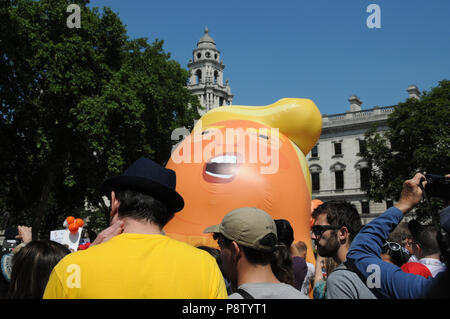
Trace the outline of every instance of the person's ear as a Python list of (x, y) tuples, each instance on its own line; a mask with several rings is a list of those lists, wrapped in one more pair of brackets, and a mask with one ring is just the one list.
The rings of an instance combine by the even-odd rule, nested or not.
[(348, 238), (349, 238), (350, 234), (348, 228), (345, 226), (341, 227), (338, 231), (338, 236), (339, 240), (344, 241)]
[(416, 248), (419, 256), (422, 256), (422, 250), (421, 246), (417, 243), (416, 244)]
[(241, 256), (242, 251), (238, 243), (234, 241), (232, 241), (232, 245), (233, 259), (235, 259), (237, 261)]
[(111, 200), (110, 205), (111, 209), (110, 213), (110, 217), (111, 221), (118, 213), (118, 211), (120, 204), (120, 203), (117, 198), (114, 191), (111, 191)]

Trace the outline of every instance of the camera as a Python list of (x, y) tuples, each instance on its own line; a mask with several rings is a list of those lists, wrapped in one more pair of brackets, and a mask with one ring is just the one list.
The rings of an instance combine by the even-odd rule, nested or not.
[(411, 256), (408, 250), (400, 245), (399, 243), (386, 241), (383, 246), (382, 249), (381, 253), (386, 254), (390, 256), (392, 262), (399, 267), (408, 262), (408, 261)]
[(436, 197), (448, 200), (450, 199), (450, 178), (446, 178), (445, 176), (430, 174), (426, 174), (425, 176), (427, 183), (425, 187), (425, 191), (428, 197)]
[(11, 227), (5, 229), (5, 235), (4, 233), (5, 238), (1, 249), (1, 254), (9, 254), (20, 242), (20, 240), (16, 239), (17, 234), (18, 236), (18, 231), (17, 227)]

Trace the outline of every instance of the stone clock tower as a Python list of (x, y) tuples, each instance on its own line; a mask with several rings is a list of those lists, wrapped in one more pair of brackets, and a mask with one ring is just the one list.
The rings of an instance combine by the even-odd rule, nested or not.
[(197, 48), (193, 50), (193, 58), (189, 61), (188, 66), (190, 73), (189, 83), (187, 87), (190, 89), (193, 94), (199, 97), (200, 104), (206, 109), (200, 112), (201, 115), (214, 108), (224, 106), (231, 105), (233, 96), (227, 80), (224, 84), (223, 75), (223, 71), (225, 66), (220, 59), (220, 51), (217, 50), (215, 42), (209, 34), (208, 28), (205, 28), (204, 34), (197, 43)]

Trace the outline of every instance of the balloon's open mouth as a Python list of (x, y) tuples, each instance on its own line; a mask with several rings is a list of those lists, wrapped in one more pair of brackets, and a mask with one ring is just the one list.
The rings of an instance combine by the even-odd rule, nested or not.
[(223, 155), (216, 156), (210, 159), (205, 165), (203, 175), (204, 179), (209, 182), (220, 183), (224, 183), (232, 181), (237, 172), (238, 164), (238, 158), (236, 154), (221, 154)]

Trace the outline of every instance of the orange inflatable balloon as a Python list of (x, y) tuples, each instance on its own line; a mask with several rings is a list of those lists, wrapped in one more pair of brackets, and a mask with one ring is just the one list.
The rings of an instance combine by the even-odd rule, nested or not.
[(84, 226), (84, 222), (83, 219), (79, 218), (78, 217), (75, 221), (75, 223), (79, 226), (77, 227), (82, 227)]
[(76, 219), (72, 216), (70, 216), (66, 218), (66, 221), (68, 225), (72, 224), (75, 220)]
[(74, 222), (75, 223), (70, 224), (69, 227), (68, 226), (70, 232), (73, 233), (77, 233), (79, 228), (78, 224)]
[[(317, 199), (313, 199), (311, 202), (311, 213), (318, 207), (322, 204), (324, 203), (321, 200)], [(310, 227), (312, 227), (314, 224), (315, 220), (311, 215), (310, 223)]]
[(197, 123), (190, 135), (183, 140), (174, 151), (166, 166), (177, 173), (177, 190), (184, 198), (185, 206), (164, 228), (165, 233), (170, 237), (195, 245), (217, 246), (211, 235), (203, 233), (204, 229), (212, 225), (220, 223), (225, 214), (238, 207), (257, 207), (267, 212), (275, 219), (287, 219), (294, 229), (295, 242), (304, 241), (308, 247), (307, 261), (314, 263), (310, 234), (311, 202), (311, 184), (308, 165), (305, 156), (316, 143), (320, 135), (322, 123), (321, 115), (314, 103), (307, 99), (283, 99), (274, 104), (263, 107), (227, 106), (214, 109), (205, 114)]
[(322, 204), (324, 203), (321, 200), (317, 199), (313, 199), (311, 202), (311, 212), (313, 212), (316, 208)]

